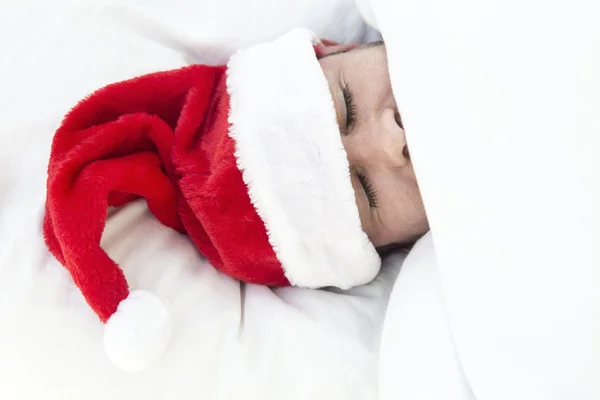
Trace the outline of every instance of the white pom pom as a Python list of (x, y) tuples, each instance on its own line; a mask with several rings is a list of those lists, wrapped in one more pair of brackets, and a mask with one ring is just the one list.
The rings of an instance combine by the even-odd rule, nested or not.
[(134, 372), (146, 369), (156, 362), (168, 345), (171, 333), (171, 321), (169, 313), (164, 304), (154, 294), (141, 290), (137, 290), (130, 293), (128, 297), (120, 303), (117, 310), (105, 324), (104, 343), (105, 350), (112, 362), (122, 370)]

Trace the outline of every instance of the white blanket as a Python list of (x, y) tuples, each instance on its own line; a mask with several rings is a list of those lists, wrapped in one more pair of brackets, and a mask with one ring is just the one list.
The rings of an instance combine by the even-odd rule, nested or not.
[[(306, 290), (294, 288), (275, 289), (242, 284), (218, 273), (203, 261), (188, 239), (158, 224), (141, 201), (117, 212), (109, 221), (101, 244), (123, 268), (132, 287), (149, 289), (170, 302), (178, 334), (159, 365), (145, 373), (129, 374), (114, 369), (102, 350), (102, 325), (90, 310), (64, 268), (48, 254), (43, 243), (40, 228), (45, 192), (45, 171), (51, 137), (65, 112), (82, 96), (107, 83), (158, 70), (180, 67), (205, 54), (214, 62), (236, 47), (268, 38), (301, 24), (327, 37), (344, 41), (362, 40), (370, 35), (350, 1), (269, 2), (174, 1), (170, 2), (130, 1), (126, 7), (114, 2), (88, 0), (76, 3), (64, 0), (51, 2), (31, 1), (13, 2), (0, 13), (0, 89), (0, 345), (0, 399), (240, 399), (373, 399), (377, 398), (377, 366), (379, 339), (385, 306), (402, 257), (391, 260), (374, 283), (348, 292)], [(223, 24), (223, 37), (218, 37), (219, 22)], [(209, 44), (212, 39), (220, 43), (213, 48)], [(226, 9), (236, 4), (235, 12)]]
[(431, 233), (420, 245), (420, 255), (411, 253), (392, 296), (382, 343), (382, 392), (384, 399), (571, 400), (600, 400), (600, 121), (600, 9), (591, 1), (547, 2), (532, 0), (432, 0), (372, 0), (371, 19), (378, 25), (387, 44), (392, 85), (406, 129), (408, 143), (430, 221)]

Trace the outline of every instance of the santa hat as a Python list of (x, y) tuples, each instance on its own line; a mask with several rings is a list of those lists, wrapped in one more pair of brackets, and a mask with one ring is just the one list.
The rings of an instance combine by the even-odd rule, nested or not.
[(330, 91), (316, 56), (320, 43), (310, 31), (296, 29), (272, 42), (252, 47), (234, 54), (226, 66), (196, 65), (172, 71), (155, 73), (104, 87), (79, 103), (66, 117), (54, 137), (49, 165), (44, 233), (48, 248), (68, 270), (91, 308), (105, 325), (104, 346), (111, 360), (124, 370), (143, 370), (157, 360), (168, 344), (171, 328), (168, 309), (155, 295), (143, 290), (130, 290), (122, 270), (99, 246), (109, 206), (120, 206), (142, 196), (159, 222), (188, 235), (215, 268), (241, 281), (269, 285), (293, 285), (310, 288), (334, 286), (344, 289), (371, 281), (381, 267), (378, 254), (362, 230)]

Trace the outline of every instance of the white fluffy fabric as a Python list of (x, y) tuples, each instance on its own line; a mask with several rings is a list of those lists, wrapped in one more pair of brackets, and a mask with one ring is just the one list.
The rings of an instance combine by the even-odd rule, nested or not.
[[(372, 8), (387, 45), (392, 86), (401, 112), (414, 166), (429, 217), (439, 276), (432, 273), (430, 288), (438, 287), (428, 302), (392, 303), (388, 315), (389, 327), (404, 327), (387, 338), (422, 341), (409, 345), (395, 344), (397, 359), (386, 364), (388, 390), (382, 400), (440, 398), (490, 400), (600, 400), (600, 72), (600, 9), (594, 1), (576, 0), (564, 3), (532, 0), (506, 1), (446, 0), (372, 0)], [(442, 359), (453, 354), (447, 349), (440, 353), (439, 368), (423, 368), (423, 355), (434, 364), (436, 354), (428, 351), (444, 342), (454, 344), (455, 364)], [(432, 321), (442, 314), (450, 331), (439, 335), (419, 332), (419, 327), (443, 329), (444, 320)], [(444, 386), (452, 395), (427, 396), (434, 391), (420, 389), (426, 384)], [(417, 326), (407, 316), (423, 315)], [(452, 386), (446, 378), (456, 376)], [(433, 296), (442, 300), (437, 307)], [(395, 374), (402, 379), (388, 379)]]
[(120, 303), (116, 311), (105, 324), (104, 347), (111, 361), (118, 367), (125, 371), (136, 372), (149, 368), (158, 360), (168, 345), (171, 336), (172, 324), (169, 312), (163, 303), (152, 293), (142, 290), (133, 290), (128, 297)]
[(363, 19), (367, 24), (375, 29), (379, 29), (377, 23), (375, 15), (374, 15), (370, 4), (370, 0), (355, 0), (356, 5)]
[(362, 230), (349, 173), (349, 164), (341, 139), (333, 103), (327, 81), (315, 55), (313, 44), (317, 39), (311, 32), (298, 28), (269, 43), (257, 45), (234, 54), (228, 64), (227, 86), (231, 101), (230, 122), (230, 135), (236, 140), (236, 157), (253, 204), (266, 226), (270, 242), (282, 265), (286, 276), (293, 285), (311, 288), (333, 286), (345, 289), (368, 282), (376, 276), (381, 264), (378, 254)]
[(444, 298), (431, 233), (428, 233), (417, 242), (404, 262), (391, 296), (382, 336), (379, 368), (380, 372), (380, 399), (385, 400), (407, 399), (416, 400), (477, 400), (472, 395), (471, 389), (463, 373), (462, 367), (455, 348), (445, 309)]

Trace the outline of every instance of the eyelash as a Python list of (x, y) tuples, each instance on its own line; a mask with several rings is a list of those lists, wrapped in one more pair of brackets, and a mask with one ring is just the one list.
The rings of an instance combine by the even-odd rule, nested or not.
[[(346, 129), (350, 128), (355, 121), (356, 115), (356, 107), (353, 100), (353, 93), (346, 83), (342, 89), (343, 98), (345, 103), (346, 111)], [(378, 202), (376, 194), (370, 181), (366, 175), (358, 171), (357, 172), (357, 176), (362, 187), (367, 197), (369, 204), (371, 208), (378, 208)]]
[(376, 194), (368, 177), (362, 173), (357, 171), (357, 175), (358, 179), (364, 190), (368, 200), (371, 208), (378, 208), (378, 202)]
[(346, 129), (350, 128), (353, 124), (355, 120), (356, 114), (356, 108), (353, 99), (353, 93), (350, 89), (346, 83), (342, 90), (344, 100), (346, 109)]

